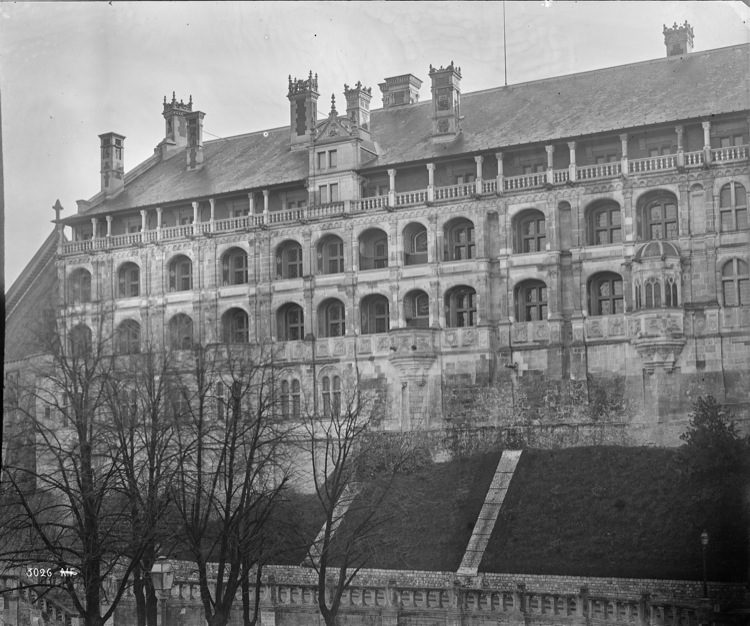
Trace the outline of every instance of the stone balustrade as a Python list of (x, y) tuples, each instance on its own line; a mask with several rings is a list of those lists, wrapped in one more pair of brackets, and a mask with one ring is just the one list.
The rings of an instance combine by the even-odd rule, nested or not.
[(468, 184), (462, 184), (444, 187), (436, 187), (434, 190), (434, 197), (436, 201), (446, 200), (458, 198), (470, 197), (476, 193), (476, 187), (474, 183), (470, 183)]
[[(310, 218), (322, 218), (349, 213), (357, 213), (383, 210), (388, 208), (388, 195), (314, 205), (304, 208), (290, 209), (177, 226), (163, 227), (158, 229), (62, 243), (59, 254), (76, 254), (101, 249), (128, 247), (142, 243), (181, 239), (203, 234), (239, 231), (266, 225), (287, 224)], [(627, 160), (627, 174), (640, 174), (703, 166), (707, 155), (703, 150)], [(424, 204), (431, 200), (439, 202), (475, 197), (477, 190), (476, 182), (463, 184), (395, 193), (395, 209)], [(503, 192), (511, 192), (542, 188), (548, 185), (549, 180), (547, 171), (530, 174), (501, 177), (499, 181)], [(618, 177), (623, 174), (623, 161), (602, 164), (577, 166), (574, 171), (576, 181), (599, 180)], [(709, 150), (711, 163), (727, 163), (747, 160), (750, 156), (750, 148), (747, 144)], [(551, 179), (556, 186), (570, 182), (571, 168), (552, 171)], [(483, 194), (498, 193), (498, 179), (480, 181)]]

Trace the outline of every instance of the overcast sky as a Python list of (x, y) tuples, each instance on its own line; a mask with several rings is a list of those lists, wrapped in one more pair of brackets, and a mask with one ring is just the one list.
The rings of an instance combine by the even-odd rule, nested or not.
[[(67, 216), (76, 212), (75, 200), (91, 198), (99, 189), (99, 134), (112, 131), (125, 135), (126, 172), (151, 155), (164, 134), (162, 98), (176, 90), (178, 100), (193, 97), (194, 109), (204, 111), (205, 140), (288, 125), (287, 75), (305, 77), (309, 70), (319, 73), (320, 115), (327, 114), (331, 92), (344, 109), (343, 85), (359, 81), (373, 88), (373, 109), (382, 106), (378, 85), (385, 77), (411, 72), (424, 81), (420, 99), (429, 100), (428, 68), (454, 62), (462, 67), (462, 93), (503, 85), (503, 2), (463, 2), (228, 2), (0, 3), (0, 76), (6, 219), (6, 288), (10, 286), (51, 230), (52, 206), (59, 197)], [(530, 2), (506, 2), (508, 84), (651, 59), (666, 56), (661, 25), (688, 20), (694, 28), (696, 52), (750, 41), (750, 9), (741, 2)]]

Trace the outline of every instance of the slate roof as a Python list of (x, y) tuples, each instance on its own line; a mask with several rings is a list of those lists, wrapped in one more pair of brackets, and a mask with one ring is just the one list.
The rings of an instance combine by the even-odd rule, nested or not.
[[(431, 102), (371, 111), (370, 134), (381, 150), (378, 158), (367, 164), (367, 169), (528, 144), (568, 139), (592, 134), (740, 111), (750, 110), (750, 45), (746, 44), (507, 86), (466, 94), (461, 96), (462, 134), (449, 145), (431, 142)], [(204, 166), (198, 171), (187, 171), (184, 149), (127, 181), (121, 194), (103, 204), (96, 202), (86, 215), (197, 198), (303, 180), (308, 176), (308, 150), (290, 150), (288, 127), (204, 142)]]
[(57, 231), (53, 230), (7, 292), (6, 299), (5, 351), (4, 358), (6, 362), (24, 359), (39, 352), (36, 348), (38, 333), (44, 320), (44, 310), (55, 309), (58, 302), (58, 281), (55, 260), (57, 249)]

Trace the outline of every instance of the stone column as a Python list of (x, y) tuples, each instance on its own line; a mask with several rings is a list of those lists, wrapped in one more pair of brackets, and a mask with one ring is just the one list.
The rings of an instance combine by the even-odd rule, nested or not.
[(569, 150), (569, 173), (568, 177), (570, 181), (575, 182), (577, 178), (576, 150), (576, 144), (575, 140), (567, 143)]
[(437, 227), (437, 215), (431, 214), (428, 218), (430, 225), (427, 232), (428, 240), (428, 263), (437, 263), (442, 257), (442, 253), (441, 249), (442, 239)]
[(93, 217), (91, 218), (92, 226), (92, 239), (95, 239), (94, 240), (98, 238), (98, 222), (97, 218)]
[(553, 159), (554, 149), (554, 145), (546, 145), (545, 148), (547, 155), (547, 184), (554, 184)]
[(704, 137), (704, 145), (703, 149), (704, 155), (704, 164), (710, 164), (711, 160), (710, 132), (711, 125), (711, 121), (704, 121), (702, 125)]
[(156, 208), (157, 216), (157, 228), (156, 226), (157, 234), (157, 239), (161, 239), (162, 219), (162, 210), (161, 206)]
[(143, 234), (147, 229), (147, 212), (145, 209), (140, 211), (141, 217), (141, 232), (143, 238)]
[(255, 211), (255, 201), (254, 203), (255, 197), (254, 192), (250, 192), (246, 195), (248, 195), (249, 203), (249, 215), (254, 215)]
[(395, 185), (396, 169), (388, 169), (387, 171), (389, 178), (389, 188), (388, 201), (390, 206), (394, 207), (396, 204), (396, 196)]
[(268, 224), (269, 201), (270, 191), (271, 190), (265, 189), (263, 191), (263, 223)]
[(434, 175), (435, 167), (434, 163), (429, 163), (426, 165), (428, 172), (428, 181), (427, 198), (429, 202), (434, 202)]
[(497, 184), (496, 193), (501, 194), (504, 190), (504, 184), (503, 161), (503, 152), (498, 152), (494, 155), (497, 161)]
[(215, 231), (215, 201), (212, 197), (210, 200), (209, 198), (210, 208), (210, 231), (213, 232)]
[(635, 225), (636, 225), (635, 214), (635, 209), (633, 206), (632, 199), (633, 191), (627, 188), (623, 190), (623, 205), (622, 209), (623, 225), (623, 240), (626, 242), (634, 242), (636, 238)]
[(193, 222), (192, 226), (193, 234), (199, 234), (199, 202), (192, 202), (193, 214)]
[(620, 134), (619, 136), (621, 143), (621, 150), (622, 154), (621, 161), (621, 172), (623, 176), (627, 176), (629, 172), (628, 155), (628, 134)]
[(475, 189), (477, 194), (482, 194), (483, 190), (483, 178), (482, 174), (483, 168), (483, 156), (475, 156), (474, 158), (476, 165), (476, 179), (475, 181), (476, 185)]
[(677, 136), (677, 167), (682, 169), (685, 165), (684, 156), (684, 152), (683, 139), (684, 129), (682, 125), (677, 125), (675, 129)]
[(111, 237), (112, 231), (111, 233), (112, 227), (112, 221), (113, 217), (112, 215), (108, 215), (106, 216), (107, 226), (107, 235), (106, 235), (108, 238)]

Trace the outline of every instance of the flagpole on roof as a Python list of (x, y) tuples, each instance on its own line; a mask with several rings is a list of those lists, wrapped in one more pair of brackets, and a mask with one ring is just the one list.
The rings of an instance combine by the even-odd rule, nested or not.
[(506, 43), (505, 6), (505, 0), (503, 0), (503, 38), (504, 60), (504, 76), (505, 81), (504, 83), (507, 87), (507, 52)]

